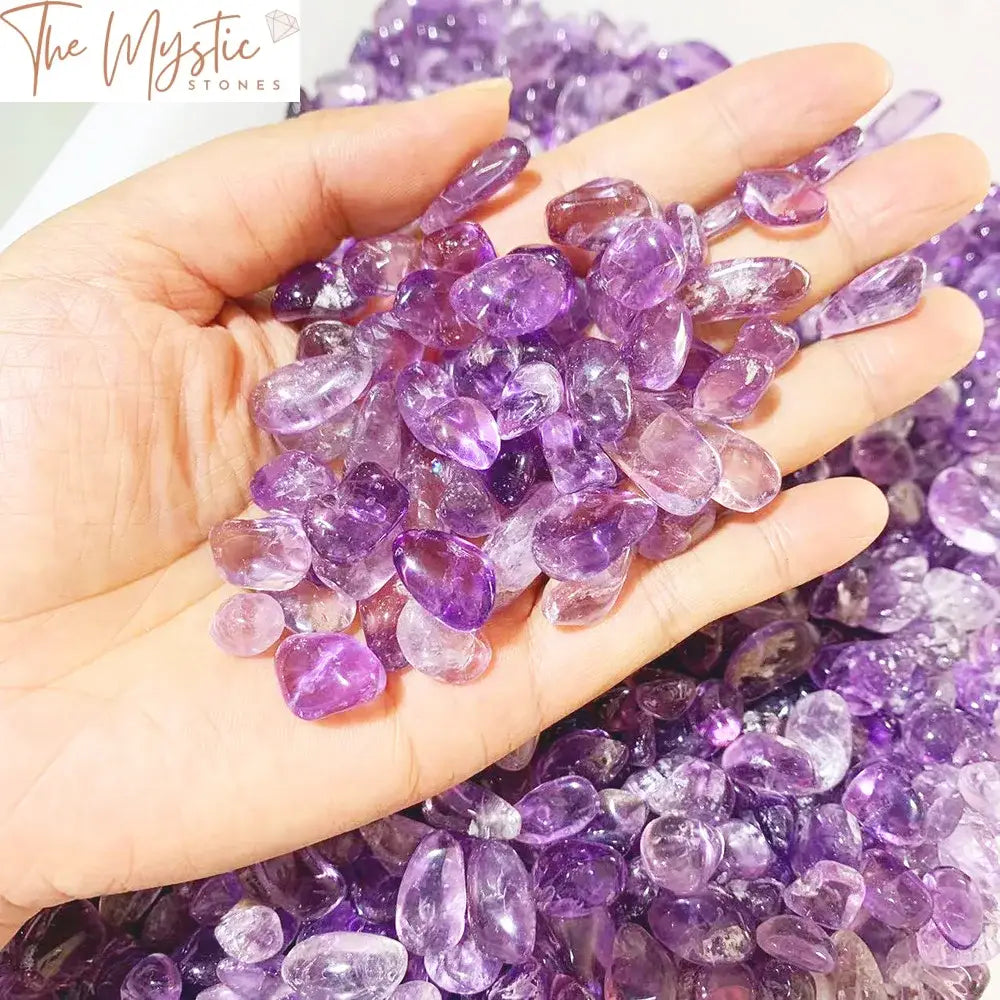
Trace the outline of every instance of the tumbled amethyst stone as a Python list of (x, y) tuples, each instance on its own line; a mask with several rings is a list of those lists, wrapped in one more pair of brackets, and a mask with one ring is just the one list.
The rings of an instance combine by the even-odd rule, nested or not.
[(925, 811), (923, 803), (906, 772), (891, 762), (876, 762), (855, 775), (846, 788), (842, 797), (843, 806), (856, 817), (863, 827), (888, 844), (902, 846), (920, 844), (925, 838)]
[(555, 501), (536, 523), (533, 534), (532, 553), (538, 566), (551, 577), (562, 580), (580, 580), (605, 570), (620, 557), (625, 550), (636, 544), (653, 522), (656, 510), (652, 502), (637, 495), (604, 487), (589, 487), (576, 493), (567, 495)]
[(784, 900), (787, 907), (802, 916), (809, 918), (822, 926), (836, 930), (850, 927), (860, 912), (865, 895), (865, 883), (860, 873), (854, 868), (835, 861), (825, 860), (817, 863), (784, 889)]
[(622, 774), (628, 763), (628, 750), (625, 744), (609, 737), (605, 730), (575, 730), (558, 737), (550, 746), (536, 757), (532, 770), (536, 781), (545, 782), (564, 775), (575, 774), (585, 778), (598, 788), (603, 788), (611, 784)]
[(791, 327), (768, 318), (756, 317), (745, 322), (741, 327), (732, 348), (732, 354), (751, 355), (769, 363), (775, 371), (780, 369), (791, 360), (799, 349), (799, 337), (795, 330)]
[(615, 901), (624, 888), (626, 873), (624, 857), (614, 848), (604, 844), (572, 840), (550, 845), (538, 854), (532, 872), (538, 908), (548, 915), (556, 917), (571, 917), (583, 915), (596, 907), (609, 905)]
[(259, 382), (250, 397), (251, 414), (255, 423), (264, 430), (277, 434), (299, 433), (314, 428), (338, 414), (358, 398), (369, 384), (373, 371), (372, 359), (352, 348), (344, 348), (337, 351), (292, 363), (276, 370)]
[(352, 470), (333, 491), (309, 503), (303, 517), (303, 526), (313, 547), (322, 557), (335, 563), (350, 563), (364, 558), (385, 538), (400, 525), (407, 511), (410, 494), (401, 483), (374, 463), (364, 462)]
[(679, 816), (661, 816), (649, 823), (644, 830), (640, 842), (640, 850), (646, 870), (654, 882), (678, 896), (691, 896), (704, 890), (721, 862), (725, 844), (722, 833), (697, 819)]
[(941, 104), (940, 95), (928, 90), (912, 89), (903, 93), (870, 122), (865, 131), (865, 143), (867, 148), (876, 149), (889, 145), (906, 137), (933, 113)]
[(264, 510), (301, 515), (311, 500), (331, 490), (336, 485), (336, 478), (328, 466), (312, 455), (301, 451), (291, 450), (277, 456), (256, 472), (250, 483), (251, 499)]
[(828, 207), (825, 194), (801, 175), (789, 169), (759, 169), (745, 172), (737, 181), (737, 193), (741, 200), (744, 213), (752, 220), (764, 226), (790, 227), (814, 224), (826, 216)]
[(953, 867), (939, 867), (925, 875), (923, 881), (930, 894), (932, 905), (932, 918), (937, 928), (948, 942), (956, 948), (969, 948), (979, 940), (984, 928), (984, 900), (979, 888), (965, 872)]
[(275, 665), (282, 694), (293, 713), (304, 720), (315, 720), (353, 708), (373, 700), (384, 691), (386, 680), (385, 671), (380, 661), (364, 644), (349, 636), (329, 633), (291, 635), (281, 643), (275, 655)]
[(744, 961), (754, 952), (754, 942), (743, 915), (732, 896), (719, 887), (710, 886), (700, 895), (676, 898), (668, 894), (658, 896), (650, 906), (647, 917), (651, 930), (657, 939), (679, 958), (703, 966), (730, 965)]
[(393, 560), (400, 578), (412, 597), (427, 611), (451, 628), (460, 631), (474, 631), (484, 625), (492, 610), (496, 596), (496, 577), (491, 561), (475, 546), (456, 536), (439, 531), (411, 530), (399, 535), (393, 544)]
[(425, 346), (440, 349), (462, 349), (479, 337), (477, 328), (467, 323), (456, 314), (451, 304), (450, 293), (459, 275), (436, 269), (420, 269), (410, 273), (398, 286), (391, 315), (406, 334)]
[(349, 286), (342, 266), (325, 260), (297, 267), (278, 283), (271, 304), (272, 312), (277, 319), (287, 322), (309, 319), (339, 319), (348, 318), (361, 310), (363, 303)]
[(468, 923), (486, 952), (493, 957), (509, 963), (523, 963), (530, 958), (535, 943), (536, 927), (536, 913), (531, 880), (522, 860), (510, 845), (493, 841), (483, 841), (472, 846), (468, 858)]
[(725, 422), (741, 421), (752, 412), (767, 390), (774, 376), (774, 370), (770, 362), (749, 354), (730, 354), (719, 359), (708, 367), (698, 384), (693, 397), (693, 408), (699, 412)]
[(285, 591), (294, 588), (308, 572), (312, 555), (308, 540), (299, 520), (289, 515), (280, 514), (257, 519), (233, 519), (221, 522), (213, 527), (209, 534), (209, 542), (215, 564), (221, 576), (234, 585), (254, 590)]
[(154, 954), (146, 957), (132, 968), (121, 987), (121, 1000), (180, 1000), (183, 986), (180, 972), (175, 963), (170, 957), (160, 954)]
[(504, 386), (521, 361), (519, 341), (483, 337), (462, 351), (447, 357), (446, 365), (452, 376), (455, 390), (460, 395), (476, 398), (494, 410), (499, 406)]
[(682, 289), (681, 298), (697, 319), (707, 322), (751, 317), (760, 314), (782, 312), (804, 297), (810, 285), (810, 276), (802, 266), (792, 260), (774, 257), (757, 257), (711, 263), (702, 271), (692, 277)]
[(461, 846), (452, 835), (444, 831), (437, 831), (428, 835), (417, 845), (405, 869), (396, 901), (395, 922), (397, 937), (410, 953), (422, 955), (431, 950), (441, 950), (458, 943), (465, 931), (466, 903), (465, 868)]
[(562, 412), (554, 414), (541, 424), (540, 431), (545, 460), (554, 484), (562, 494), (574, 493), (589, 486), (612, 486), (617, 482), (618, 472), (614, 464), (601, 447), (586, 437), (579, 422)]
[(820, 632), (806, 620), (786, 620), (766, 625), (747, 636), (732, 653), (726, 666), (725, 677), (726, 684), (738, 692), (748, 702), (754, 702), (775, 691), (804, 674), (809, 667), (820, 645)]
[(540, 329), (554, 320), (567, 304), (571, 285), (563, 270), (540, 255), (523, 253), (513, 253), (489, 262), (455, 281), (450, 292), (450, 302), (456, 313), (467, 322), (477, 327), (488, 337), (511, 338)]
[(829, 299), (820, 310), (816, 322), (816, 330), (823, 339), (889, 322), (907, 315), (915, 309), (922, 293), (927, 268), (922, 259), (914, 255), (904, 255), (880, 263), (859, 275)]
[(515, 804), (522, 820), (521, 831), (516, 839), (531, 846), (542, 846), (571, 837), (583, 830), (597, 815), (600, 805), (597, 793), (592, 784), (584, 778), (574, 775), (567, 775), (538, 785)]
[(493, 143), (484, 150), (453, 180), (425, 211), (420, 220), (420, 226), (424, 233), (433, 233), (456, 222), (505, 186), (524, 170), (530, 158), (529, 150), (522, 141), (515, 138), (505, 137)]
[(768, 919), (757, 928), (756, 934), (757, 942), (763, 951), (781, 960), (813, 973), (831, 973), (835, 967), (835, 956), (829, 936), (813, 921), (805, 917), (794, 915), (780, 915)]
[(661, 218), (635, 219), (624, 225), (604, 249), (595, 265), (601, 272), (604, 290), (629, 308), (640, 310), (648, 309), (662, 302), (677, 289), (686, 268), (686, 254), (681, 232)]
[(791, 169), (814, 184), (824, 184), (856, 159), (862, 147), (864, 136), (862, 130), (856, 126), (851, 126), (828, 142), (797, 160)]
[(932, 912), (931, 896), (916, 873), (907, 868), (901, 861), (885, 850), (871, 850), (865, 854), (861, 869), (866, 888), (863, 906), (875, 917), (891, 927), (906, 929), (918, 929), (931, 918)]
[(622, 346), (622, 355), (629, 369), (632, 385), (636, 388), (657, 391), (668, 389), (677, 381), (685, 367), (693, 337), (693, 322), (689, 310), (682, 304), (673, 299), (667, 299), (655, 307), (641, 312), (630, 325), (629, 333)]
[(336, 320), (321, 320), (309, 324), (300, 331), (297, 343), (296, 359), (300, 360), (329, 353), (353, 345), (355, 337), (355, 329), (346, 323)]
[(540, 361), (534, 361), (522, 365), (512, 374), (505, 384), (497, 414), (497, 422), (501, 438), (505, 440), (519, 436), (538, 426), (559, 410), (563, 400), (563, 383), (559, 372), (550, 364)]
[(618, 347), (610, 342), (588, 338), (575, 343), (568, 352), (565, 373), (567, 409), (578, 419), (584, 432), (594, 440), (604, 443), (618, 440), (628, 426), (632, 413), (632, 392), (629, 372)]
[(506, 508), (513, 508), (520, 504), (540, 479), (544, 478), (545, 460), (537, 433), (530, 431), (516, 438), (503, 441), (498, 454), (492, 465), (483, 474), (486, 485), (493, 498)]
[(600, 177), (551, 200), (545, 210), (549, 236), (555, 243), (575, 246), (590, 250), (598, 250), (613, 239), (631, 220), (658, 216), (659, 210), (652, 198), (632, 181)]
[(422, 247), (425, 266), (458, 274), (465, 274), (496, 258), (496, 252), (485, 230), (477, 222), (461, 221), (425, 236)]
[(733, 780), (755, 790), (787, 795), (806, 795), (816, 790), (817, 780), (814, 766), (808, 754), (798, 746), (779, 736), (763, 733), (746, 733), (725, 749), (722, 759), (722, 766)]

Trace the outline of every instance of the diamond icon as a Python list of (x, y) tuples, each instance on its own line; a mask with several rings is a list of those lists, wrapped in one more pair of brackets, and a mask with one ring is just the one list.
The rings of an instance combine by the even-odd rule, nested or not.
[(280, 10), (275, 10), (265, 15), (273, 43), (276, 43), (300, 31), (298, 20), (295, 17)]

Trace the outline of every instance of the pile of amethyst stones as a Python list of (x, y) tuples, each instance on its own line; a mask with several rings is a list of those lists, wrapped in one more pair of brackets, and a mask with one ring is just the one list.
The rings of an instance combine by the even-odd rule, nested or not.
[[(211, 634), (225, 651), (254, 656), (275, 645), (280, 692), (299, 717), (317, 719), (378, 698), (390, 672), (412, 667), (446, 683), (470, 683), (488, 667), (492, 651), (480, 628), (544, 576), (541, 605), (553, 627), (586, 626), (612, 611), (633, 559), (666, 560), (700, 541), (719, 517), (762, 509), (782, 485), (774, 460), (732, 426), (747, 417), (799, 344), (905, 316), (927, 283), (961, 287), (975, 298), (989, 322), (982, 350), (957, 378), (793, 476), (800, 481), (857, 473), (886, 488), (892, 514), (888, 530), (857, 560), (817, 581), (707, 627), (611, 691), (476, 777), (412, 809), (277, 859), (205, 880), (68, 904), (37, 916), (0, 956), (0, 996), (22, 1000), (439, 1000), (444, 995), (520, 1000), (977, 1000), (1000, 945), (1000, 197), (995, 191), (967, 218), (908, 255), (875, 267), (789, 327), (773, 318), (805, 295), (809, 275), (783, 258), (707, 263), (707, 241), (736, 225), (823, 225), (825, 181), (867, 150), (900, 139), (936, 107), (934, 95), (912, 91), (865, 129), (852, 129), (792, 166), (744, 175), (732, 197), (706, 212), (656, 202), (629, 180), (602, 178), (552, 201), (546, 214), (552, 245), (523, 247), (501, 258), (469, 213), (510, 182), (536, 151), (725, 69), (727, 60), (702, 42), (660, 47), (604, 18), (556, 20), (517, 0), (385, 2), (344, 70), (323, 79), (298, 111), (408, 97), (504, 72), (514, 83), (511, 135), (484, 152), (408, 230), (347, 245), (280, 283), (274, 314), (299, 326), (299, 360), (263, 380), (251, 399), (253, 417), (285, 450), (254, 477), (250, 494), (265, 516), (219, 524), (210, 540), (222, 576), (246, 590), (220, 607)], [(696, 337), (696, 323), (738, 320), (736, 343), (724, 356)]]

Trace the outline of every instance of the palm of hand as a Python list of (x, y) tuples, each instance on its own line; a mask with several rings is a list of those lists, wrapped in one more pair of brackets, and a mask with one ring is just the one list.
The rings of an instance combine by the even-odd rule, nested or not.
[[(357, 825), (465, 778), (705, 623), (819, 574), (852, 556), (882, 528), (885, 501), (868, 483), (838, 480), (795, 488), (760, 516), (732, 520), (690, 553), (637, 574), (610, 620), (581, 632), (557, 631), (524, 599), (490, 627), (496, 658), (490, 673), (468, 688), (446, 688), (413, 672), (393, 680), (386, 697), (363, 711), (317, 725), (300, 723), (281, 703), (268, 662), (230, 659), (206, 640), (207, 623), (224, 593), (204, 546), (210, 525), (244, 509), (248, 477), (274, 450), (249, 421), (245, 399), (258, 379), (293, 356), (294, 336), (248, 296), (296, 263), (322, 255), (345, 232), (384, 232), (414, 217), (456, 169), (504, 129), (503, 89), (471, 88), (417, 105), (324, 115), (224, 140), (149, 172), (44, 225), (0, 258), (0, 430), (5, 474), (0, 490), (0, 523), (7, 562), (0, 629), (0, 741), (13, 750), (0, 774), (0, 919), (9, 933), (31, 911), (62, 899), (186, 879), (258, 860)], [(634, 177), (660, 199), (705, 203), (725, 193), (742, 168), (788, 161), (839, 131), (881, 97), (886, 72), (879, 58), (857, 47), (833, 46), (770, 57), (614, 123), (535, 161), (536, 188), (503, 206), (486, 222), (499, 250), (540, 239), (541, 208), (551, 195), (602, 173)], [(928, 390), (963, 364), (978, 343), (979, 315), (961, 296), (938, 291), (904, 322), (810, 348), (781, 375), (762, 413), (744, 428), (791, 471)], [(972, 207), (986, 184), (981, 155), (964, 140), (937, 136), (873, 155), (830, 184), (831, 218), (823, 228), (792, 240), (759, 231), (740, 231), (712, 248), (716, 258), (771, 253), (792, 256), (810, 268), (820, 298), (869, 263), (918, 243)], [(417, 177), (392, 152), (407, 141), (434, 156)], [(648, 135), (668, 135), (685, 157), (648, 156)], [(354, 161), (369, 164), (365, 179), (341, 180)]]

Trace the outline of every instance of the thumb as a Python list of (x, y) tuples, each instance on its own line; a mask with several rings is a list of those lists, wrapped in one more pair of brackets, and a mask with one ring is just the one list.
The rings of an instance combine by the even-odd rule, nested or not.
[(508, 118), (509, 81), (491, 78), (412, 102), (313, 112), (296, 119), (218, 139), (142, 173), (84, 203), (75, 211), (115, 216), (118, 226), (136, 237), (173, 253), (186, 269), (228, 297), (246, 296), (270, 285), (296, 265), (325, 256), (344, 236), (386, 233), (414, 219), (469, 160), (504, 133)]

